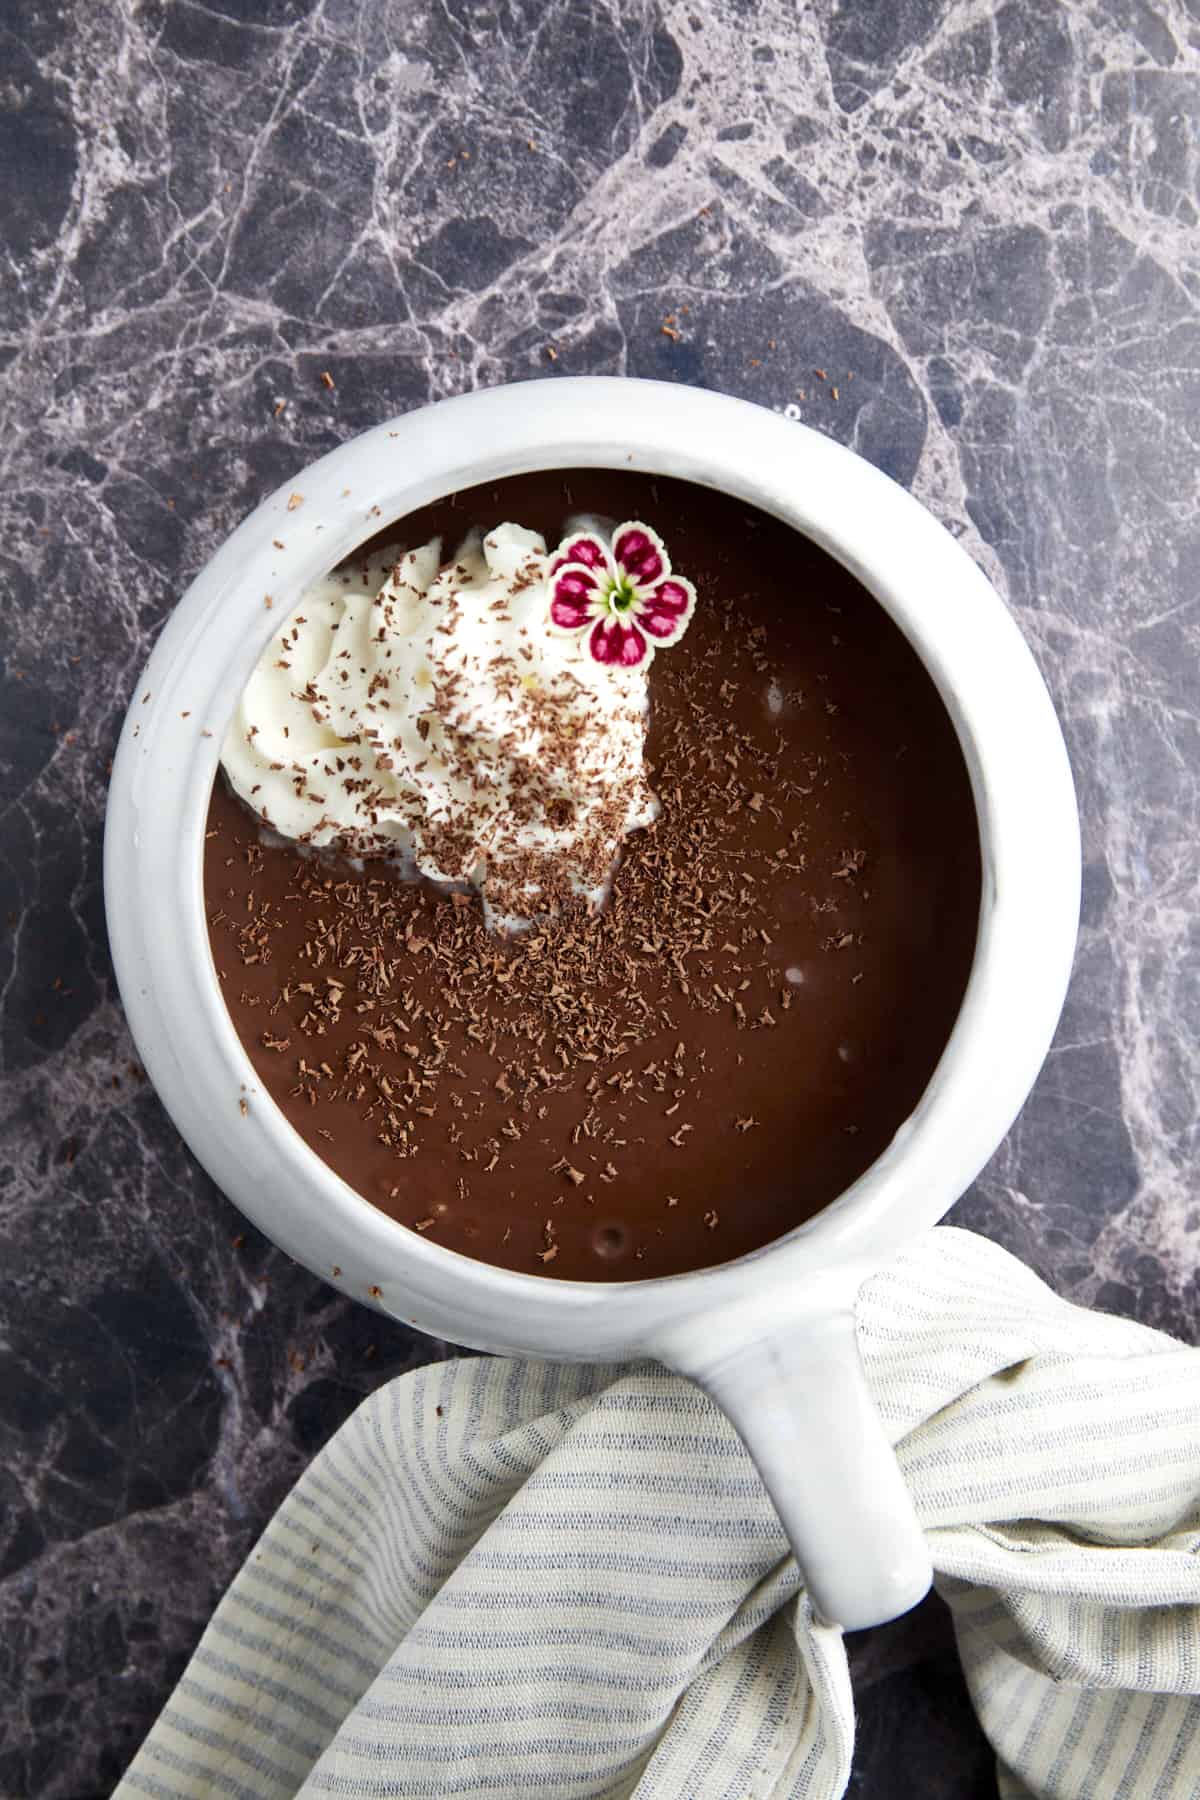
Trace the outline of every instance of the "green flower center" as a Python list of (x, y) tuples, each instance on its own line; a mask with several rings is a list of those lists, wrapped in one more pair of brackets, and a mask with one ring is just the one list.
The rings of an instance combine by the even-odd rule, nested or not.
[(607, 598), (610, 611), (618, 616), (626, 615), (633, 607), (635, 600), (633, 584), (623, 574), (611, 584)]

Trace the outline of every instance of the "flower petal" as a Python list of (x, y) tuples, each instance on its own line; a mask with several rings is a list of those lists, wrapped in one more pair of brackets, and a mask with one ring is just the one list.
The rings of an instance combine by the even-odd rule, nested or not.
[(660, 581), (637, 597), (634, 614), (638, 626), (652, 637), (657, 645), (667, 645), (677, 643), (687, 628), (695, 608), (696, 594), (693, 584), (684, 578), (672, 576)]
[(569, 564), (560, 568), (551, 581), (550, 619), (553, 627), (562, 632), (572, 633), (581, 631), (595, 618), (599, 609), (600, 589), (596, 574), (591, 567), (578, 564)]
[(589, 638), (589, 650), (594, 660), (602, 664), (627, 668), (637, 666), (650, 656), (651, 650), (646, 638), (635, 625), (615, 619), (602, 619), (595, 626)]
[(645, 588), (658, 581), (670, 572), (670, 563), (662, 539), (649, 527), (638, 521), (631, 521), (618, 526), (614, 533), (612, 545), (613, 561), (624, 568), (629, 579), (638, 587)]
[(561, 544), (550, 566), (549, 574), (553, 574), (566, 565), (571, 564), (599, 570), (609, 565), (609, 551), (602, 541), (591, 533), (581, 533)]

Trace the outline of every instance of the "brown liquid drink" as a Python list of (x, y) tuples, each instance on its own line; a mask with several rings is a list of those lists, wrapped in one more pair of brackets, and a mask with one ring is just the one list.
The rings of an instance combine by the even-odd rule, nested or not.
[(401, 880), (391, 868), (263, 844), (256, 819), (218, 776), (210, 807), (204, 874), (212, 950), (229, 1013), (264, 1087), (313, 1150), (374, 1205), (446, 1247), (527, 1273), (593, 1281), (673, 1274), (726, 1261), (771, 1242), (828, 1204), (874, 1161), (921, 1097), (962, 1002), (974, 948), (981, 883), (977, 825), (962, 754), (937, 691), (902, 634), (851, 574), (792, 529), (708, 489), (633, 473), (584, 470), (517, 477), (442, 501), (388, 530), (388, 541), (415, 545), (441, 534), (450, 553), (468, 527), (515, 520), (557, 543), (566, 514), (577, 510), (652, 523), (700, 597), (685, 639), (655, 658), (650, 671), (649, 781), (662, 806), (656, 823), (627, 836), (608, 907), (593, 917), (582, 902), (512, 938), (486, 930), (477, 899)]

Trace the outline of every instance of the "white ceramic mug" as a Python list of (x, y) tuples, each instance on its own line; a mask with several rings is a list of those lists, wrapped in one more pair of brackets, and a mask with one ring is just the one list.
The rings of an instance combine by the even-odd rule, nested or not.
[[(552, 379), (472, 393), (390, 421), (331, 452), (261, 504), (201, 572), (167, 624), (134, 696), (115, 761), (107, 821), (105, 876), (108, 923), (121, 994), (148, 1074), (194, 1154), (246, 1215), (293, 1256), (352, 1296), (425, 1331), (478, 1349), (563, 1360), (659, 1359), (709, 1390), (735, 1424), (761, 1471), (821, 1616), (849, 1628), (884, 1621), (916, 1603), (932, 1578), (927, 1547), (859, 1365), (854, 1302), (863, 1278), (946, 1212), (997, 1147), (1034, 1081), (1061, 1009), (1077, 927), (1080, 855), (1076, 807), (1065, 748), (1048, 694), (1016, 625), (984, 575), (930, 514), (880, 472), (829, 439), (748, 403), (700, 390), (631, 379)], [(226, 1012), (209, 948), (201, 886), (208, 795), (233, 704), (272, 633), (306, 586), (386, 524), (447, 493), (526, 471), (584, 466), (624, 468), (685, 478), (727, 492), (792, 524), (846, 565), (889, 612), (921, 656), (953, 719), (969, 770), (982, 840), (983, 886), (977, 950), (960, 1015), (927, 1091), (880, 1158), (832, 1205), (767, 1248), (711, 1270), (631, 1283), (579, 1283), (525, 1275), (466, 1258), (384, 1216), (313, 1154), (262, 1090)]]

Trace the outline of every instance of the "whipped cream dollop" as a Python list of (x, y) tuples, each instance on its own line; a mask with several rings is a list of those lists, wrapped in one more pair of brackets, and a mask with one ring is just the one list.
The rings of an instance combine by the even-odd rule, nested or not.
[(572, 895), (603, 902), (626, 834), (653, 821), (658, 808), (643, 771), (648, 712), (647, 667), (616, 667), (595, 661), (584, 639), (549, 631), (547, 578), (553, 561), (541, 536), (512, 523), (467, 538), (447, 563), (439, 540), (334, 573), (308, 590), (266, 650), (244, 690), (221, 752), (229, 782), (268, 830), (304, 846), (329, 847), (354, 858), (393, 858), (403, 875), (480, 893), (489, 925), (514, 929), (554, 910)]

